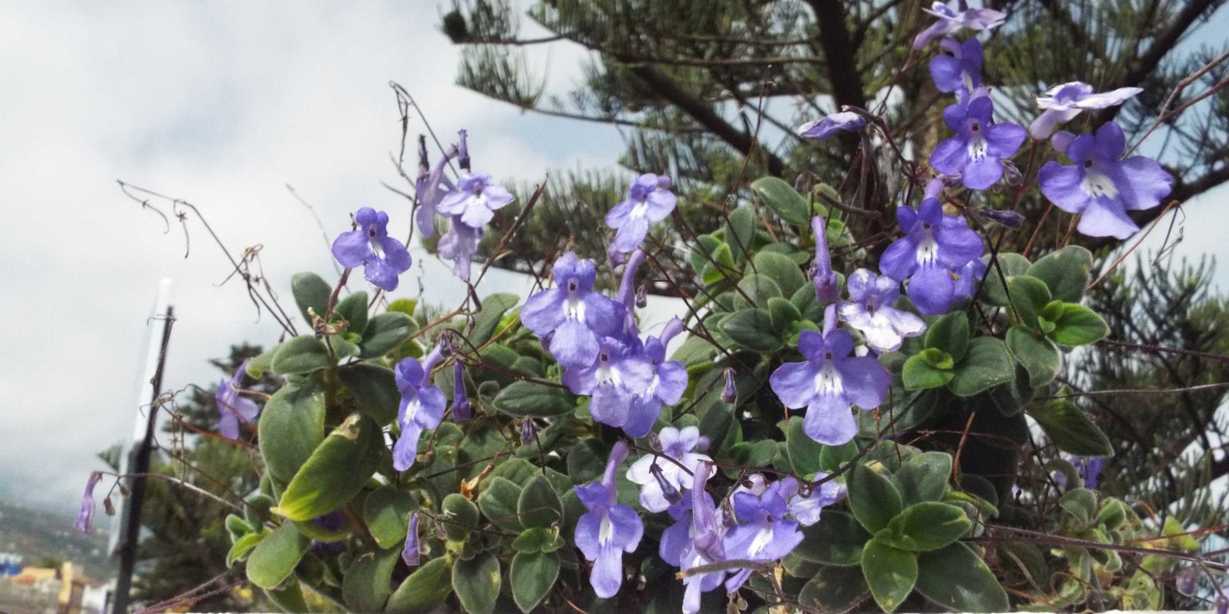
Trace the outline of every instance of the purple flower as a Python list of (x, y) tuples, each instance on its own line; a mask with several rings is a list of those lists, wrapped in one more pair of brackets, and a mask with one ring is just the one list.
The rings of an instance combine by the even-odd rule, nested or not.
[(628, 480), (641, 486), (639, 499), (642, 507), (651, 512), (663, 512), (672, 506), (666, 495), (667, 490), (680, 493), (690, 486), (693, 475), (700, 463), (711, 462), (711, 457), (693, 451), (701, 442), (702, 437), (697, 427), (689, 426), (680, 430), (673, 427), (665, 427), (658, 433), (661, 454), (647, 454), (633, 462), (626, 474)]
[(514, 199), (512, 195), (500, 185), (493, 183), (490, 174), (478, 172), (464, 175), (458, 180), (455, 189), (445, 194), (436, 208), (440, 213), (451, 216), (459, 216), (464, 225), (474, 228), (482, 228), (493, 219), (495, 211), (511, 203)]
[(628, 346), (614, 337), (602, 337), (596, 359), (590, 366), (564, 369), (563, 381), (574, 394), (590, 395), (589, 412), (595, 421), (615, 427), (626, 428), (633, 405), (642, 391), (646, 390), (654, 376), (654, 369), (649, 362), (634, 354)]
[(454, 374), (452, 409), (452, 417), (454, 421), (459, 422), (469, 421), (473, 416), (472, 408), (466, 392), (464, 373), (464, 364), (457, 360), (454, 364)]
[(671, 183), (669, 177), (647, 173), (639, 176), (629, 187), (626, 198), (608, 212), (605, 218), (606, 226), (618, 230), (610, 246), (612, 251), (625, 253), (633, 251), (639, 247), (647, 234), (650, 225), (667, 218), (676, 206), (676, 196), (669, 190)]
[(74, 528), (83, 533), (89, 533), (92, 528), (92, 522), (95, 504), (94, 505), (93, 492), (103, 475), (99, 472), (95, 471), (90, 474), (84, 489), (80, 504), (80, 508), (74, 524)]
[(734, 370), (730, 368), (726, 368), (723, 372), (723, 376), (724, 382), (721, 397), (722, 402), (729, 404), (735, 403), (737, 396), (737, 388), (734, 374)]
[[(711, 497), (705, 490), (707, 480), (716, 470), (707, 462), (700, 464), (694, 472), (690, 499), (685, 498), (690, 509), (690, 522), (686, 527), (687, 533), (682, 536), (685, 540), (674, 561), (665, 557), (676, 550), (663, 554), (663, 559), (673, 564), (677, 563), (683, 572), (696, 567), (721, 561), (726, 559), (724, 544), (727, 529)], [(711, 571), (687, 576), (683, 579), (685, 590), (682, 611), (687, 614), (693, 614), (700, 611), (700, 601), (702, 593), (717, 589), (726, 575), (726, 571)], [(663, 533), (662, 551), (667, 551), (667, 536)], [(677, 532), (671, 537), (678, 538), (677, 529), (670, 528)]]
[(358, 229), (343, 233), (337, 237), (332, 246), (333, 255), (344, 267), (353, 268), (363, 265), (365, 278), (374, 285), (387, 291), (396, 290), (399, 274), (409, 269), (411, 262), (410, 254), (401, 242), (389, 236), (387, 232), (388, 217), (387, 213), (364, 206), (355, 213), (354, 219)]
[(797, 132), (804, 138), (819, 140), (827, 139), (839, 131), (850, 132), (857, 132), (864, 128), (866, 121), (862, 115), (851, 111), (841, 111), (829, 114), (820, 119), (805, 123), (797, 128)]
[(407, 533), (401, 555), (401, 557), (407, 566), (414, 567), (420, 565), (420, 552), (418, 532), (418, 512), (412, 512), (409, 518), (407, 529)]
[(622, 554), (634, 552), (643, 534), (643, 524), (637, 513), (631, 508), (616, 502), (615, 473), (618, 466), (628, 455), (628, 445), (622, 440), (614, 445), (604, 473), (600, 481), (577, 486), (575, 492), (588, 511), (578, 519), (574, 536), (576, 544), (586, 559), (593, 563), (590, 581), (598, 597), (605, 599), (617, 594), (623, 579)]
[(469, 281), (472, 261), (483, 233), (482, 229), (472, 227), (463, 222), (460, 216), (452, 216), (450, 230), (440, 238), (437, 248), (440, 257), (453, 261), (453, 271), (456, 276), (464, 281)]
[(225, 437), (232, 440), (237, 440), (240, 436), (239, 422), (253, 422), (259, 414), (260, 410), (254, 401), (240, 396), (238, 391), (241, 387), (245, 375), (247, 361), (244, 361), (237, 369), (229, 380), (224, 378), (220, 380), (215, 395), (215, 402), (219, 411), (218, 431)]
[(427, 357), (421, 365), (416, 358), (403, 358), (395, 367), (395, 378), (401, 397), (397, 423), (401, 431), (393, 449), (394, 467), (397, 471), (406, 471), (414, 464), (419, 438), (424, 430), (434, 429), (442, 419), (446, 403), (446, 395), (431, 383), (430, 372), (442, 357), (443, 347), (438, 345)]
[(592, 366), (599, 353), (599, 335), (616, 335), (623, 323), (621, 305), (593, 290), (596, 272), (593, 261), (579, 259), (571, 252), (567, 252), (554, 263), (553, 271), (556, 287), (536, 293), (528, 298), (520, 313), (522, 323), (540, 337), (550, 336), (549, 351), (563, 367), (578, 368)]
[(962, 267), (959, 271), (952, 274), (955, 279), (955, 286), (953, 294), (954, 302), (969, 301), (973, 299), (988, 268), (987, 262), (980, 258), (975, 258)]
[(940, 43), (941, 52), (932, 59), (929, 65), (930, 74), (937, 89), (941, 92), (950, 93), (962, 90), (971, 93), (976, 91), (981, 85), (981, 72), (983, 64), (983, 50), (980, 42), (975, 38), (971, 38), (962, 43), (946, 36)]
[(967, 221), (960, 215), (944, 215), (942, 206), (937, 198), (924, 198), (918, 210), (905, 206), (897, 207), (897, 218), (905, 236), (892, 243), (882, 255), (879, 262), (881, 272), (898, 281), (909, 280), (906, 293), (923, 315), (934, 315), (946, 312), (957, 298), (957, 284), (952, 274), (980, 257), (984, 249), (981, 237), (968, 227)]
[(1004, 13), (989, 9), (975, 9), (959, 10), (960, 0), (950, 0), (946, 3), (939, 1), (934, 2), (930, 9), (922, 9), (926, 12), (938, 18), (936, 22), (918, 34), (915, 38), (913, 44), (913, 49), (922, 49), (933, 39), (959, 31), (963, 28), (977, 31), (991, 29), (1003, 23), (1006, 17)]
[(835, 305), (826, 308), (824, 332), (804, 331), (799, 336), (799, 350), (806, 360), (802, 362), (787, 362), (778, 367), (770, 377), (771, 388), (785, 406), (792, 409), (805, 408), (804, 432), (817, 442), (828, 445), (844, 445), (856, 435), (858, 426), (849, 408), (853, 405), (869, 410), (878, 406), (886, 399), (890, 378), (886, 370), (875, 358), (851, 356), (854, 341), (848, 332), (835, 329), (836, 320)]
[(415, 194), (418, 207), (415, 214), (416, 222), (423, 237), (431, 237), (435, 234), (434, 218), (437, 212), (437, 207), (443, 196), (451, 190), (452, 186), (443, 173), (450, 159), (457, 154), (457, 146), (451, 147), (437, 163), (435, 167), (428, 170), (427, 153), (425, 139), (420, 136), (419, 145), (419, 173), (415, 183)]
[(663, 405), (673, 405), (679, 402), (687, 387), (688, 379), (686, 368), (680, 361), (666, 361), (666, 349), (672, 338), (683, 330), (682, 322), (676, 318), (671, 319), (658, 337), (649, 337), (644, 344), (640, 354), (641, 360), (647, 361), (651, 368), (651, 376), (647, 384), (642, 388), (632, 388), (635, 397), (628, 418), (622, 427), (629, 436), (636, 438), (646, 436), (656, 421)]
[(1122, 159), (1125, 148), (1125, 140), (1122, 130), (1112, 121), (1097, 129), (1095, 136), (1087, 134), (1076, 137), (1067, 148), (1066, 154), (1075, 164), (1066, 166), (1050, 160), (1040, 169), (1039, 180), (1042, 192), (1057, 208), (1081, 216), (1077, 229), (1086, 236), (1112, 236), (1123, 240), (1140, 229), (1125, 211), (1151, 209), (1159, 204), (1172, 190), (1172, 177), (1154, 160), (1141, 156)]
[(989, 96), (977, 96), (962, 100), (946, 108), (943, 113), (945, 122), (957, 134), (940, 142), (930, 157), (930, 163), (938, 171), (947, 175), (960, 175), (966, 188), (977, 190), (986, 189), (998, 181), (1004, 172), (1003, 161), (1015, 153), (1027, 137), (1026, 131), (1020, 126), (1010, 123), (993, 123), (993, 104)]
[(832, 268), (831, 259), (827, 241), (825, 220), (820, 216), (814, 216), (811, 223), (816, 243), (816, 254), (814, 262), (812, 279), (816, 289), (817, 298), (826, 305), (835, 302), (839, 297), (839, 280)]
[(847, 494), (844, 486), (832, 480), (826, 480), (829, 474), (820, 471), (815, 477), (817, 481), (824, 482), (812, 488), (804, 495), (801, 486), (796, 478), (789, 475), (777, 483), (778, 492), (786, 499), (789, 514), (803, 526), (810, 526), (820, 521), (822, 509), (840, 501)]
[(916, 315), (893, 307), (899, 296), (899, 282), (886, 276), (880, 276), (866, 269), (859, 268), (849, 278), (847, 284), (851, 300), (839, 303), (839, 317), (865, 336), (867, 345), (878, 352), (888, 352), (898, 350), (904, 338), (920, 335), (925, 328), (925, 322)]
[[(627, 259), (617, 295), (617, 300), (623, 307), (623, 319), (621, 337), (627, 343), (633, 345), (639, 345), (638, 330), (635, 313), (638, 302), (638, 292), (636, 284), (636, 274), (646, 257), (645, 253), (637, 248)], [(617, 254), (621, 256), (619, 252), (613, 252), (612, 255)]]
[(1102, 93), (1094, 93), (1092, 85), (1076, 81), (1055, 86), (1036, 99), (1043, 113), (1030, 124), (1029, 133), (1035, 140), (1043, 140), (1050, 137), (1060, 126), (1072, 120), (1084, 110), (1106, 108), (1119, 105), (1144, 90), (1137, 87), (1125, 87)]
[[(724, 549), (727, 558), (760, 561), (773, 561), (785, 557), (804, 539), (798, 521), (789, 515), (789, 501), (797, 492), (797, 482), (792, 477), (770, 484), (762, 493), (757, 494), (744, 490), (735, 492), (733, 496), (734, 516), (736, 523), (725, 536)], [(751, 569), (741, 569), (725, 581), (726, 591), (735, 592), (751, 574)]]

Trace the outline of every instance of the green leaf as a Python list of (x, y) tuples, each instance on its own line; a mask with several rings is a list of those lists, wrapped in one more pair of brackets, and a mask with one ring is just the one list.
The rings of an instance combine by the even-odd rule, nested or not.
[(464, 496), (458, 493), (450, 493), (443, 498), (441, 505), (442, 515), (441, 520), (448, 539), (460, 541), (466, 539), (472, 530), (477, 528), (479, 517), (479, 511), (476, 505)]
[(500, 390), (493, 400), (494, 407), (498, 410), (516, 417), (551, 417), (571, 413), (575, 407), (575, 397), (562, 387), (557, 387), (529, 381), (516, 381)]
[(783, 254), (774, 252), (760, 251), (753, 257), (754, 272), (772, 279), (780, 289), (783, 297), (790, 297), (801, 288), (809, 285), (806, 277), (798, 265), (790, 258)]
[(555, 552), (566, 545), (561, 536), (557, 527), (547, 528), (527, 528), (519, 534), (512, 544), (513, 549), (519, 552), (535, 553), (540, 552)]
[(729, 215), (726, 230), (726, 241), (736, 261), (741, 262), (747, 259), (752, 250), (752, 242), (755, 230), (755, 220), (754, 211), (750, 206), (734, 207)]
[(292, 578), (275, 589), (268, 589), (264, 591), (268, 598), (284, 612), (293, 613), (305, 612), (309, 611), (301, 589), (300, 583), (297, 578)]
[(1030, 265), (1029, 261), (1022, 255), (1015, 253), (999, 253), (997, 257), (997, 264), (988, 257), (984, 259), (988, 264), (987, 276), (982, 286), (982, 297), (988, 302), (996, 306), (1005, 307), (1010, 304), (1005, 287), (1008, 279), (1013, 276), (1024, 274)]
[(945, 352), (957, 363), (963, 360), (968, 350), (970, 337), (970, 329), (967, 315), (963, 312), (958, 311), (949, 313), (939, 318), (930, 325), (926, 333), (924, 345), (928, 348), (936, 348)]
[(388, 486), (382, 486), (368, 495), (365, 500), (363, 510), (363, 520), (369, 532), (380, 548), (391, 548), (401, 543), (404, 539), (410, 513), (417, 507), (412, 496), (407, 492)]
[(331, 286), (315, 273), (304, 272), (295, 274), (292, 278), (291, 288), (294, 299), (305, 321), (310, 326), (313, 321), (308, 308), (321, 318), (325, 315), (328, 301), (332, 291)]
[(450, 580), (450, 563), (447, 557), (441, 556), (428, 561), (406, 578), (390, 597), (385, 608), (385, 612), (409, 612), (429, 609), (444, 602), (452, 592), (452, 584)]
[(821, 470), (831, 472), (839, 470), (842, 465), (853, 461), (856, 457), (859, 451), (855, 442), (852, 440), (841, 446), (823, 446), (820, 456), (819, 462)]
[(1113, 449), (1109, 439), (1079, 408), (1069, 401), (1062, 399), (1056, 399), (1043, 404), (1035, 404), (1029, 408), (1028, 412), (1042, 428), (1046, 435), (1060, 450), (1082, 456), (1109, 456), (1113, 454)]
[(952, 359), (944, 352), (936, 348), (927, 348), (921, 352), (909, 357), (905, 362), (902, 368), (902, 381), (906, 390), (922, 390), (942, 387), (948, 384), (955, 376), (955, 372), (949, 369), (943, 369), (932, 365), (938, 360), (942, 364), (943, 357), (935, 358), (936, 354), (943, 354), (948, 363)]
[(1017, 275), (1008, 280), (1008, 285), (1012, 306), (1024, 325), (1034, 329), (1039, 328), (1037, 317), (1045, 307), (1052, 299), (1049, 289), (1043, 281), (1027, 275)]
[(791, 416), (785, 429), (785, 437), (789, 459), (795, 473), (801, 476), (808, 476), (820, 471), (820, 456), (824, 447), (805, 434), (803, 427), (803, 418), (799, 416)]
[(737, 270), (730, 246), (726, 243), (720, 241), (710, 254), (710, 260), (706, 260), (701, 272), (703, 284), (714, 284), (720, 282), (728, 274), (736, 274)]
[(780, 338), (773, 327), (770, 314), (765, 310), (753, 308), (748, 308), (731, 314), (723, 319), (719, 328), (734, 341), (745, 348), (755, 351), (766, 352), (772, 352), (780, 349), (782, 345)]
[(892, 546), (903, 550), (922, 552), (940, 549), (954, 542), (965, 535), (972, 527), (972, 522), (962, 508), (952, 505), (935, 501), (925, 501), (908, 506), (890, 522), (886, 530), (875, 537)]
[(758, 179), (751, 183), (750, 187), (760, 201), (775, 212), (783, 221), (798, 226), (806, 226), (810, 219), (810, 206), (807, 200), (801, 195), (788, 183), (780, 178), (768, 176)]
[(400, 312), (388, 311), (371, 318), (362, 335), (361, 348), (361, 358), (368, 358), (379, 357), (397, 348), (415, 332), (416, 326), (410, 317)]
[(1086, 488), (1074, 488), (1069, 490), (1060, 498), (1059, 507), (1076, 518), (1083, 524), (1088, 524), (1095, 518), (1097, 511), (1097, 497), (1095, 492)]
[(1079, 303), (1090, 280), (1090, 273), (1093, 262), (1093, 254), (1082, 246), (1072, 245), (1046, 255), (1028, 267), (1026, 274), (1042, 280), (1048, 286), (1054, 299), (1075, 303)]
[(366, 327), (368, 320), (368, 294), (364, 291), (358, 291), (350, 294), (339, 301), (335, 308), (336, 314), (348, 322), (347, 332), (361, 335)]
[(325, 437), (324, 430), (325, 409), (323, 392), (312, 381), (301, 383), (288, 383), (272, 395), (263, 409), (258, 422), (259, 446), (264, 463), (273, 479), (282, 484), (288, 483)]
[(331, 360), (324, 344), (314, 336), (300, 336), (291, 339), (279, 346), (277, 353), (273, 357), (271, 368), (274, 373), (282, 375), (293, 374), (304, 374), (331, 367)]
[(749, 467), (765, 467), (770, 466), (777, 451), (777, 442), (773, 440), (761, 440), (753, 442), (747, 441), (740, 442), (731, 447), (731, 452), (737, 464)]
[(454, 562), (451, 576), (452, 588), (465, 611), (470, 614), (489, 614), (494, 611), (496, 601), (502, 583), (500, 561), (492, 554), (488, 553), (469, 560), (459, 559)]
[(849, 505), (853, 514), (867, 531), (873, 533), (887, 526), (891, 519), (899, 513), (902, 508), (902, 500), (899, 492), (889, 479), (870, 469), (867, 465), (859, 463), (852, 470), (847, 485)]
[(911, 456), (905, 460), (894, 476), (894, 480), (899, 488), (905, 505), (927, 501), (937, 501), (943, 499), (952, 471), (952, 456), (946, 453), (931, 451)]
[(763, 273), (750, 273), (741, 279), (737, 285), (738, 291), (734, 293), (733, 302), (734, 306), (739, 309), (754, 307), (766, 308), (771, 298), (782, 298), (786, 296), (782, 291), (776, 280)]
[(248, 376), (254, 379), (260, 379), (265, 373), (271, 369), (272, 361), (277, 352), (280, 348), (280, 345), (276, 345), (263, 351), (263, 352), (246, 362), (245, 370)]
[(1108, 335), (1109, 331), (1108, 326), (1099, 314), (1085, 306), (1071, 303), (1062, 303), (1057, 318), (1052, 318), (1054, 329), (1048, 336), (1057, 343), (1071, 348), (1096, 342)]
[(473, 330), (468, 339), (475, 347), (480, 346), (492, 337), (505, 313), (516, 305), (519, 300), (518, 295), (509, 293), (498, 293), (486, 297), (482, 301), (482, 308), (475, 317)]
[(917, 555), (888, 546), (877, 539), (872, 539), (865, 544), (861, 559), (861, 565), (864, 577), (873, 597), (881, 609), (888, 612), (894, 611), (910, 594), (918, 577), (918, 566)]
[(306, 521), (334, 511), (351, 500), (360, 491), (378, 467), (384, 447), (382, 431), (371, 419), (353, 413), (326, 437), (293, 477), (273, 512), (295, 521)]
[(804, 585), (798, 596), (799, 604), (814, 611), (842, 613), (853, 611), (869, 596), (869, 591), (861, 570), (857, 567), (824, 567)]
[(233, 544), (228, 552), (226, 562), (228, 568), (232, 566), (236, 562), (245, 559), (252, 550), (265, 539), (268, 534), (262, 531), (245, 534), (234, 540)]
[(294, 524), (287, 522), (271, 532), (252, 551), (246, 564), (246, 573), (249, 580), (257, 586), (267, 589), (274, 588), (290, 576), (310, 544), (309, 540), (300, 534)]
[(958, 542), (939, 550), (922, 554), (918, 560), (920, 572), (916, 585), (918, 592), (931, 601), (953, 611), (968, 612), (1007, 612), (1010, 608), (1008, 597), (990, 569), (968, 545)]
[(777, 297), (773, 297), (768, 300), (768, 311), (770, 315), (771, 324), (778, 333), (787, 331), (791, 324), (801, 319), (801, 314), (795, 306), (789, 301), (783, 298)]
[(529, 613), (538, 606), (554, 586), (559, 574), (560, 562), (557, 554), (531, 553), (520, 552), (513, 557), (509, 574), (509, 580), (514, 601), (523, 613)]
[(1046, 385), (1055, 378), (1061, 365), (1061, 355), (1053, 343), (1047, 339), (1039, 337), (1024, 327), (1016, 325), (1010, 328), (1006, 335), (1006, 343), (1011, 353), (1019, 363), (1029, 373), (1029, 384), (1036, 387)]
[(854, 517), (847, 513), (837, 510), (828, 509), (823, 512), (820, 522), (802, 529), (804, 538), (794, 551), (799, 556), (806, 560), (831, 566), (856, 566), (860, 563), (863, 547), (871, 536)]
[(562, 519), (562, 503), (558, 495), (544, 476), (538, 475), (528, 482), (522, 490), (517, 502), (517, 515), (521, 525), (527, 527), (546, 527)]
[(392, 592), (391, 583), (392, 574), (400, 557), (399, 550), (386, 550), (379, 552), (369, 552), (359, 555), (347, 570), (342, 583), (342, 593), (345, 603), (353, 612), (375, 612), (382, 611), (388, 598)]
[(509, 531), (519, 532), (522, 528), (517, 515), (517, 505), (521, 492), (521, 487), (510, 480), (501, 476), (495, 476), (489, 481), (477, 500), (480, 511), (491, 523), (502, 529)]
[(360, 411), (382, 426), (390, 424), (397, 415), (400, 402), (400, 393), (396, 385), (394, 372), (390, 369), (372, 364), (360, 363), (344, 367), (338, 370), (339, 378), (354, 398)]
[(1004, 343), (998, 338), (982, 336), (972, 340), (966, 358), (956, 369), (956, 375), (948, 384), (948, 389), (957, 396), (966, 397), (972, 396), (999, 385), (1013, 382), (1015, 377), (1015, 365)]

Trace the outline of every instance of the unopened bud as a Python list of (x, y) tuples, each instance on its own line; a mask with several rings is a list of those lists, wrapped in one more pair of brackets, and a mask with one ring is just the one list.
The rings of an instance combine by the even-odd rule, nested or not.
[(637, 288), (635, 296), (635, 301), (636, 307), (642, 309), (647, 306), (647, 300), (648, 290), (647, 285), (642, 285)]
[(1018, 212), (1011, 210), (982, 209), (978, 212), (986, 218), (1005, 227), (1012, 228), (1019, 228), (1023, 224), (1025, 217)]
[(721, 396), (721, 400), (727, 404), (731, 404), (735, 402), (737, 398), (737, 389), (733, 369), (727, 368), (724, 372), (724, 383)]
[(536, 426), (531, 419), (524, 419), (520, 425), (520, 434), (522, 445), (528, 445), (536, 440), (536, 435), (537, 431)]

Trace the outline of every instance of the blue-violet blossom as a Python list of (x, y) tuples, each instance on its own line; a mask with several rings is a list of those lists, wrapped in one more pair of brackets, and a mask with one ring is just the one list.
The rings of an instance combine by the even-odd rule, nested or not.
[(924, 198), (917, 210), (907, 206), (900, 206), (897, 210), (898, 223), (906, 235), (892, 243), (881, 256), (879, 263), (881, 272), (898, 281), (909, 281), (906, 290), (909, 297), (922, 315), (935, 315), (946, 312), (957, 298), (957, 281), (952, 275), (983, 254), (984, 246), (981, 237), (969, 227), (962, 215), (945, 215), (938, 198)]
[(927, 13), (938, 18), (936, 22), (919, 33), (915, 38), (913, 44), (913, 49), (920, 49), (924, 47), (932, 40), (958, 31), (963, 28), (977, 31), (991, 29), (1003, 23), (1006, 17), (1004, 13), (990, 9), (975, 9), (959, 10), (961, 0), (951, 0), (947, 2), (937, 1), (933, 3), (930, 9), (922, 9)]
[[(799, 522), (789, 514), (789, 500), (797, 491), (797, 481), (780, 480), (769, 485), (760, 494), (747, 490), (736, 490), (733, 496), (733, 504), (735, 524), (726, 534), (723, 545), (726, 558), (759, 561), (773, 561), (785, 557), (804, 539)], [(734, 573), (725, 583), (726, 590), (732, 592), (737, 591), (750, 575), (752, 570), (744, 568)]]
[(228, 439), (235, 440), (240, 436), (240, 421), (252, 423), (259, 414), (260, 410), (254, 401), (239, 396), (239, 390), (246, 372), (246, 360), (236, 370), (230, 379), (223, 378), (219, 383), (215, 395), (215, 401), (219, 413), (218, 430), (220, 434)]
[(677, 198), (670, 190), (671, 182), (668, 176), (647, 173), (639, 176), (629, 187), (626, 197), (606, 214), (605, 222), (609, 228), (616, 229), (616, 234), (610, 245), (612, 251), (625, 253), (634, 251), (641, 245), (651, 224), (658, 222), (668, 217), (676, 206)]
[(593, 289), (596, 271), (593, 261), (579, 259), (571, 252), (567, 252), (554, 262), (553, 271), (556, 286), (530, 296), (521, 310), (520, 318), (524, 325), (543, 339), (550, 334), (549, 351), (561, 365), (570, 369), (592, 366), (599, 354), (599, 336), (616, 335), (623, 324), (622, 306)]
[(815, 286), (817, 299), (825, 305), (835, 302), (839, 297), (839, 279), (832, 267), (826, 232), (826, 222), (822, 216), (816, 216), (812, 218), (811, 224), (816, 243), (816, 253), (813, 266), (812, 280)]
[(770, 386), (784, 405), (792, 409), (806, 408), (803, 431), (815, 441), (827, 445), (844, 445), (856, 435), (859, 426), (849, 410), (854, 405), (866, 410), (873, 409), (883, 403), (887, 395), (890, 377), (885, 368), (874, 358), (853, 356), (853, 339), (848, 332), (836, 329), (835, 304), (826, 308), (823, 333), (805, 330), (799, 336), (798, 348), (806, 361), (782, 363), (770, 376)]
[(847, 284), (850, 300), (841, 302), (838, 311), (841, 319), (864, 334), (868, 347), (880, 352), (888, 352), (898, 350), (904, 338), (920, 335), (925, 328), (925, 323), (920, 317), (903, 310), (896, 309), (894, 305), (899, 296), (899, 282), (886, 276), (880, 276), (866, 269), (860, 268), (850, 275)]
[(1077, 230), (1085, 235), (1097, 237), (1108, 236), (1125, 239), (1140, 229), (1125, 211), (1150, 209), (1158, 205), (1171, 191), (1173, 178), (1154, 160), (1141, 156), (1134, 156), (1124, 159), (1125, 138), (1121, 129), (1111, 121), (1097, 129), (1095, 135), (1086, 134), (1076, 137), (1066, 149), (1066, 154), (1075, 164), (1063, 165), (1051, 160), (1041, 167), (1039, 174), (1040, 191), (1057, 207), (1069, 213), (1081, 215)]
[(649, 382), (644, 388), (632, 391), (636, 394), (627, 421), (621, 426), (630, 437), (637, 438), (647, 435), (656, 421), (664, 405), (675, 405), (680, 401), (687, 387), (688, 377), (685, 366), (680, 361), (666, 360), (666, 349), (672, 338), (683, 330), (682, 322), (677, 318), (672, 318), (658, 336), (650, 336), (644, 343), (639, 357), (650, 365), (651, 375)]
[(943, 113), (945, 123), (957, 134), (940, 142), (930, 156), (930, 163), (937, 170), (946, 175), (959, 175), (965, 187), (976, 190), (984, 190), (998, 181), (1004, 173), (1003, 162), (1016, 152), (1027, 137), (1025, 129), (1009, 122), (993, 123), (993, 104), (989, 96), (977, 96), (963, 99), (945, 109)]
[(482, 228), (493, 219), (495, 211), (511, 203), (515, 199), (505, 188), (493, 182), (489, 174), (480, 172), (463, 175), (457, 182), (455, 189), (444, 195), (437, 206), (438, 212), (450, 216), (459, 216), (462, 223), (471, 228)]
[(643, 524), (638, 514), (630, 507), (617, 503), (615, 483), (615, 473), (618, 466), (628, 455), (628, 444), (620, 439), (612, 449), (602, 478), (598, 481), (577, 486), (574, 491), (587, 510), (578, 520), (574, 535), (575, 543), (587, 560), (593, 563), (590, 582), (597, 596), (604, 599), (617, 595), (623, 579), (622, 556), (624, 552), (634, 552), (643, 534)]
[(824, 140), (839, 132), (858, 132), (865, 127), (866, 121), (864, 117), (858, 113), (851, 111), (839, 111), (827, 115), (820, 119), (805, 123), (796, 129), (800, 137), (817, 140)]
[(603, 337), (599, 342), (596, 360), (588, 366), (564, 369), (563, 381), (574, 394), (590, 395), (589, 412), (596, 422), (624, 429), (630, 417), (633, 404), (648, 387), (654, 376), (653, 368), (650, 363), (634, 353), (628, 345), (613, 337)]
[(88, 478), (83, 493), (80, 504), (80, 508), (74, 524), (75, 529), (84, 533), (88, 533), (91, 531), (95, 505), (93, 497), (93, 493), (102, 476), (101, 472), (93, 471)]
[(929, 65), (930, 74), (937, 89), (941, 92), (950, 93), (962, 90), (972, 93), (980, 87), (982, 79), (981, 74), (983, 63), (983, 50), (980, 42), (975, 38), (970, 38), (962, 43), (952, 38), (945, 38), (940, 41), (941, 52), (932, 59)]
[(1143, 88), (1133, 87), (1126, 87), (1100, 93), (1094, 93), (1092, 85), (1076, 81), (1055, 86), (1036, 99), (1038, 106), (1044, 111), (1030, 124), (1029, 131), (1031, 137), (1037, 140), (1044, 140), (1054, 134), (1058, 127), (1072, 120), (1084, 110), (1101, 109), (1119, 105), (1141, 92)]
[(442, 358), (444, 349), (441, 345), (434, 348), (421, 365), (416, 358), (408, 357), (398, 362), (395, 369), (396, 384), (401, 394), (401, 400), (398, 415), (398, 423), (401, 432), (393, 448), (394, 468), (398, 471), (406, 471), (412, 466), (416, 458), (418, 442), (423, 431), (433, 429), (441, 422), (447, 401), (442, 391), (431, 383), (431, 370)]
[(641, 486), (639, 499), (642, 507), (651, 512), (665, 512), (673, 504), (666, 496), (667, 489), (680, 494), (690, 486), (692, 476), (701, 463), (711, 463), (710, 456), (693, 451), (703, 442), (698, 427), (689, 426), (682, 429), (665, 427), (658, 432), (661, 453), (646, 454), (632, 463), (626, 474), (627, 479)]
[(337, 261), (347, 268), (364, 267), (364, 276), (372, 284), (387, 291), (395, 290), (398, 284), (398, 276), (410, 268), (411, 257), (405, 245), (387, 234), (388, 214), (368, 207), (362, 207), (355, 213), (354, 220), (359, 228), (340, 234), (332, 245), (332, 252)]
[(411, 512), (407, 526), (407, 532), (402, 551), (400, 556), (407, 566), (412, 567), (419, 565), (420, 561), (420, 549), (418, 531), (418, 512)]

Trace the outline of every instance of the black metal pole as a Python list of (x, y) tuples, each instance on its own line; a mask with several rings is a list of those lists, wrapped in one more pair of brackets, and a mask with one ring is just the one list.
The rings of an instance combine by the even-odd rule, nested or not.
[(120, 547), (120, 567), (117, 579), (112, 610), (113, 614), (126, 614), (130, 599), (131, 584), (136, 562), (141, 523), (141, 509), (145, 492), (146, 475), (149, 471), (158, 412), (157, 401), (160, 394), (168, 346), (174, 320), (173, 307), (168, 305), (165, 313), (157, 316), (165, 319), (156, 370), (152, 379), (152, 395), (150, 399), (145, 434), (139, 443), (130, 450), (128, 461), (130, 475), (127, 479), (129, 484), (129, 495), (126, 503), (128, 512), (122, 517), (126, 522), (122, 529)]

